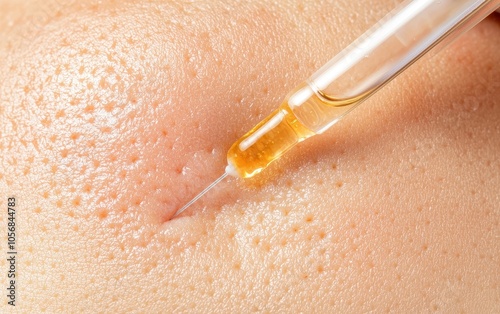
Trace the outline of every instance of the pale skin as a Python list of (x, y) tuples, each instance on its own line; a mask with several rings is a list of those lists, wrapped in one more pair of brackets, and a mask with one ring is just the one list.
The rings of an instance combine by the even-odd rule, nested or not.
[[(170, 220), (174, 212), (224, 171), (226, 150), (237, 139), (279, 105), (284, 95), (391, 9), (395, 1), (371, 0), (324, 3), (291, 1), (274, 4), (260, 3), (110, 1), (101, 5), (96, 1), (10, 1), (0, 1), (0, 191), (4, 229), (7, 195), (17, 197), (18, 258), (17, 311), (28, 313), (74, 313), (265, 312), (445, 312), (500, 313), (500, 70), (500, 18), (494, 14), (432, 59), (421, 60), (327, 133), (308, 140), (256, 178), (248, 181), (232, 179), (222, 183), (178, 218)], [(2, 272), (8, 268), (4, 257), (0, 262)], [(11, 309), (3, 298), (2, 311)]]

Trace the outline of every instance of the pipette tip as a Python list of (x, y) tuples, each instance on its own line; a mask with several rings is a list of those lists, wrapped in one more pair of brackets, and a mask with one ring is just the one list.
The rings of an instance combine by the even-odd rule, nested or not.
[(228, 174), (226, 171), (224, 174), (223, 174), (203, 190), (191, 200), (176, 212), (172, 217), (173, 218), (179, 215), (205, 194), (216, 185), (225, 178)]

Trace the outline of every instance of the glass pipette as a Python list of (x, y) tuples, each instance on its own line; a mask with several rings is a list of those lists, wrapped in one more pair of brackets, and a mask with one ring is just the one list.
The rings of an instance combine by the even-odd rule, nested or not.
[(341, 119), (352, 110), (439, 43), (448, 43), (471, 28), (500, 6), (500, 0), (417, 0), (405, 1), (322, 67), (307, 80), (292, 91), (275, 111), (232, 145), (228, 152), (226, 172), (175, 213), (174, 217), (178, 215), (228, 175), (243, 178), (249, 178), (259, 173), (271, 163), (298, 143), (314, 135), (322, 133)]

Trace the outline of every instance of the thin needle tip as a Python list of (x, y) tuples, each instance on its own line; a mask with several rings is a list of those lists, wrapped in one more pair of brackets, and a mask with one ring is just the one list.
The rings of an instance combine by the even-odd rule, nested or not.
[(205, 194), (216, 185), (225, 178), (228, 174), (227, 172), (223, 173), (219, 178), (214, 181), (197, 195), (176, 212), (172, 217), (173, 218), (179, 215)]

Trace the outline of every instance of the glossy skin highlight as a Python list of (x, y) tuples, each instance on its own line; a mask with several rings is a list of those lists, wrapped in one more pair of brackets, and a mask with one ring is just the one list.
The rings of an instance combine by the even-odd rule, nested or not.
[[(279, 105), (285, 94), (392, 8), (391, 1), (338, 1), (332, 4), (306, 2), (249, 3), (110, 1), (28, 2), (0, 1), (0, 128), (0, 185), (1, 203), (11, 194), (19, 200), (20, 258), (19, 307), (20, 312), (248, 312), (366, 312), (500, 312), (500, 164), (498, 158), (500, 151), (500, 18), (493, 15), (433, 59), (418, 62), (331, 130), (302, 144), (258, 177), (244, 183), (233, 180), (219, 186), (177, 220), (169, 220), (175, 211), (224, 171), (226, 153), (231, 144)], [(0, 269), (7, 269), (3, 258)]]

